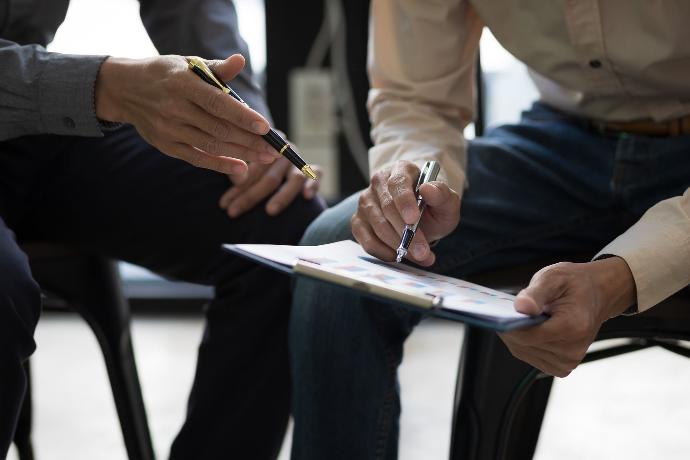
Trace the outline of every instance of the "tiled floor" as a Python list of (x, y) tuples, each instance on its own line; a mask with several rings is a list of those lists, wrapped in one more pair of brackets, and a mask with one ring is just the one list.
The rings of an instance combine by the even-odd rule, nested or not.
[[(690, 397), (690, 361), (659, 350), (648, 350), (624, 357), (591, 364), (578, 370), (555, 386), (537, 454), (537, 460), (604, 459), (684, 459), (690, 457)], [(82, 321), (71, 315), (51, 315), (44, 316), (37, 333), (39, 349), (32, 361), (34, 374), (36, 415), (35, 440), (39, 460), (121, 460), (125, 455), (102, 361), (94, 339)], [(420, 326), (406, 345), (406, 357), (401, 372), (403, 411), (400, 456), (402, 460), (434, 460), (447, 458), (452, 395), (462, 328), (451, 322), (433, 322)], [(186, 396), (193, 373), (196, 346), (201, 330), (201, 319), (173, 317), (140, 317), (135, 320), (133, 330), (138, 362), (157, 453), (160, 459), (166, 458), (169, 445), (183, 419)], [(285, 448), (280, 460), (289, 459)]]

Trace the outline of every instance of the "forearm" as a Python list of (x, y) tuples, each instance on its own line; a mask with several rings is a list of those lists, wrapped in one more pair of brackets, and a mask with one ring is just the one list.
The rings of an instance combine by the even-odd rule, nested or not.
[(663, 201), (649, 209), (641, 219), (627, 231), (601, 251), (597, 257), (605, 255), (617, 255), (626, 261), (634, 277), (636, 286), (636, 295), (639, 311), (643, 311), (650, 308), (690, 283), (690, 188), (683, 195)]
[(466, 147), (462, 133), (465, 126), (472, 121), (474, 110), (474, 63), (482, 26), (481, 20), (469, 3), (458, 0), (439, 3), (428, 3), (411, 0), (382, 0), (373, 3), (368, 66), (371, 88), (368, 101), (374, 146), (370, 151), (370, 171), (372, 175), (400, 160), (410, 161), (421, 167), (426, 160), (438, 160), (442, 166), (441, 179), (459, 192), (464, 188)]
[(0, 38), (0, 121), (0, 141), (29, 134), (52, 134), (90, 136), (101, 136), (102, 132), (95, 113), (94, 91), (97, 74), (105, 56), (82, 56), (52, 53), (36, 45), (21, 46)]

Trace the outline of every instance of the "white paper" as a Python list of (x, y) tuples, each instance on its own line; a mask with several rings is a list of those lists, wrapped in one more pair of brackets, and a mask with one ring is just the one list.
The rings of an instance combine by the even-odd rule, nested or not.
[(331, 271), (359, 281), (397, 290), (401, 292), (438, 296), (443, 298), (441, 305), (444, 309), (459, 311), (499, 319), (520, 319), (528, 316), (517, 312), (513, 308), (514, 296), (457, 279), (414, 268), (406, 265), (380, 261), (366, 253), (360, 245), (349, 240), (319, 246), (301, 246), (244, 244), (230, 245), (244, 251), (292, 267), (300, 259), (315, 263)]

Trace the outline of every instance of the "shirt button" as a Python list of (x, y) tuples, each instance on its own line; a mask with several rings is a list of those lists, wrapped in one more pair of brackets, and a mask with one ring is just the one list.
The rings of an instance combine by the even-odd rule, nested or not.
[(74, 120), (72, 118), (68, 117), (63, 117), (62, 121), (64, 126), (70, 129), (76, 128), (75, 127), (76, 125)]
[(602, 64), (600, 60), (596, 59), (593, 59), (589, 61), (589, 66), (594, 69), (598, 69), (602, 67)]

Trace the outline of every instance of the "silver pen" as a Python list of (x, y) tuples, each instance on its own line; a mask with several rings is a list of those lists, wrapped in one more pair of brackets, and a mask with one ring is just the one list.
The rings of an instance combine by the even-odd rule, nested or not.
[(417, 204), (420, 211), (419, 218), (415, 224), (405, 226), (400, 244), (397, 250), (396, 262), (401, 262), (406, 255), (410, 246), (422, 217), (426, 204), (419, 194), (419, 189), (421, 185), (436, 180), (437, 177), (440, 170), (440, 167), (437, 161), (427, 161), (422, 170), (418, 179), (415, 191), (417, 198)]

